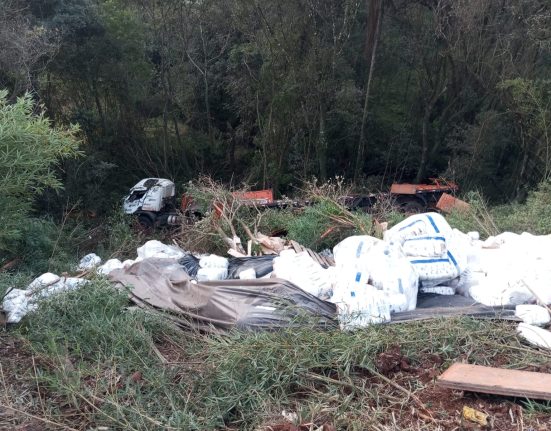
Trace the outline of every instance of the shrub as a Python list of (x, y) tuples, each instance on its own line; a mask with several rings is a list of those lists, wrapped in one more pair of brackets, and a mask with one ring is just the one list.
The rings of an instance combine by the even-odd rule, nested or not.
[(0, 252), (13, 253), (22, 237), (30, 216), (34, 198), (47, 188), (60, 189), (62, 185), (54, 169), (60, 159), (78, 156), (79, 141), (77, 138), (78, 126), (63, 128), (53, 127), (42, 111), (38, 115), (34, 114), (35, 106), (29, 93), (12, 104), (7, 104), (7, 91), (0, 91), (0, 170), (1, 174), (0, 179), (0, 208)]

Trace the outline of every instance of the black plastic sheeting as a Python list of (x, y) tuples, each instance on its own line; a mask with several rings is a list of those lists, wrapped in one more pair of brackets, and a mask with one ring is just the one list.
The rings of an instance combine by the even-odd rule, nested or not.
[(270, 274), (273, 270), (273, 261), (276, 256), (274, 255), (266, 255), (262, 256), (256, 256), (237, 258), (229, 258), (228, 279), (238, 279), (241, 272), (253, 268), (256, 274), (256, 278), (260, 278)]
[[(254, 269), (256, 274), (256, 278), (260, 278), (270, 274), (273, 270), (273, 261), (276, 256), (274, 255), (265, 255), (261, 256), (242, 257), (234, 258), (229, 258), (228, 279), (238, 279), (241, 272), (250, 269)], [(200, 267), (199, 264), (199, 258), (191, 254), (188, 254), (177, 261), (179, 263), (190, 277), (195, 278)]]
[(183, 268), (190, 277), (195, 278), (200, 267), (199, 264), (199, 259), (191, 254), (187, 254), (178, 260), (178, 263), (183, 266)]
[(197, 283), (190, 278), (181, 265), (170, 259), (158, 259), (150, 258), (133, 264), (129, 268), (114, 270), (108, 276), (114, 282), (130, 288), (130, 299), (141, 307), (152, 307), (165, 312), (163, 315), (183, 327), (188, 327), (207, 332), (224, 332), (232, 329), (263, 330), (275, 330), (285, 328), (307, 326), (322, 328), (337, 328), (336, 306), (309, 294), (287, 280), (272, 278), (249, 280), (228, 280)]

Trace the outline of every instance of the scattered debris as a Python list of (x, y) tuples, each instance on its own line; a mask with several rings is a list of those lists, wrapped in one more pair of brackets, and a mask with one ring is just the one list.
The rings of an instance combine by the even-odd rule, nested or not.
[(12, 289), (5, 295), (2, 305), (3, 310), (7, 315), (7, 323), (19, 323), (23, 317), (30, 312), (36, 310), (39, 301), (58, 293), (78, 289), (89, 281), (85, 279), (72, 277), (60, 277), (55, 274), (49, 273), (45, 273), (29, 284), (26, 290), (18, 289)]
[[(231, 236), (226, 235), (220, 228), (219, 235), (234, 247), (229, 250), (230, 258), (214, 255), (192, 255), (176, 245), (167, 245), (155, 240), (148, 241), (138, 248), (136, 260), (110, 259), (99, 267), (102, 258), (92, 253), (82, 259), (78, 268), (89, 274), (95, 267), (98, 274), (129, 274), (142, 280), (144, 276), (139, 263), (148, 262), (145, 267), (160, 259), (167, 260), (167, 266), (157, 270), (165, 278), (167, 268), (178, 268), (184, 274), (186, 284), (214, 282), (222, 290), (226, 279), (234, 291), (227, 287), (225, 301), (240, 301), (241, 289), (255, 290), (265, 285), (261, 278), (270, 278), (269, 284), (290, 285), (313, 298), (328, 301), (328, 309), (335, 310), (330, 319), (338, 318), (342, 329), (351, 329), (384, 322), (425, 319), (435, 315), (444, 316), (471, 315), (480, 317), (518, 319), (530, 324), (545, 325), (551, 321), (548, 310), (533, 303), (551, 304), (551, 259), (547, 252), (551, 243), (551, 236), (517, 235), (509, 231), (481, 242), (477, 232), (464, 233), (451, 228), (443, 216), (437, 213), (415, 214), (384, 232), (384, 240), (365, 235), (348, 237), (335, 246), (332, 252), (328, 250), (320, 254), (302, 246), (295, 241), (265, 235), (249, 228), (232, 216), (225, 206), (220, 216), (230, 228)], [(33, 283), (52, 286), (52, 292), (63, 289), (56, 274), (43, 274), (24, 291), (14, 290), (3, 300), (9, 323), (19, 321), (27, 309), (37, 296), (33, 292)], [(521, 325), (518, 332), (537, 346), (548, 347), (549, 331), (538, 332)], [(475, 301), (460, 304), (442, 299), (417, 310), (419, 298), (429, 296), (458, 298), (458, 294)], [(239, 222), (249, 238), (245, 250), (233, 224)], [(156, 285), (150, 280), (148, 289)], [(307, 299), (301, 299), (301, 308)], [(140, 304), (149, 302), (141, 298)], [(516, 313), (510, 309), (517, 305)], [(314, 308), (321, 306), (314, 301)], [(217, 319), (213, 313), (209, 318)], [(268, 315), (264, 309), (263, 318)]]
[(462, 412), (462, 417), (465, 419), (478, 424), (484, 427), (488, 425), (488, 415), (473, 408), (464, 405)]
[(458, 390), (500, 395), (545, 400), (551, 400), (551, 374), (505, 369), (459, 363), (455, 363), (437, 379), (437, 384), (444, 387)]

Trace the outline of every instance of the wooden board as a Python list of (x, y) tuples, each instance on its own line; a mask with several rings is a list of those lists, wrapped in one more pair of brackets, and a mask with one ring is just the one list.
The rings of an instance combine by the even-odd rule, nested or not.
[(438, 378), (437, 383), (440, 386), (449, 388), (459, 390), (517, 397), (547, 400), (551, 400), (551, 374), (505, 369), (458, 363), (455, 363)]
[(392, 315), (390, 323), (400, 323), (404, 322), (426, 320), (438, 318), (448, 318), (462, 316), (466, 316), (481, 319), (496, 319), (503, 320), (522, 321), (515, 314), (515, 310), (506, 310), (496, 307), (488, 307), (481, 305), (474, 305), (470, 306), (440, 307), (417, 308), (411, 311), (399, 312)]

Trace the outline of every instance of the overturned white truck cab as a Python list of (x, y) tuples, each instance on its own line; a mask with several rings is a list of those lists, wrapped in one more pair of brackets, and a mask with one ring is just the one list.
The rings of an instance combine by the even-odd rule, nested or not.
[(137, 216), (137, 220), (140, 226), (145, 229), (150, 229), (156, 226), (164, 225), (168, 224), (172, 225), (179, 224), (179, 220), (175, 198), (175, 184), (171, 180), (160, 178), (147, 178), (141, 180), (134, 186), (130, 190), (129, 194), (124, 198), (123, 205), (124, 213)]

